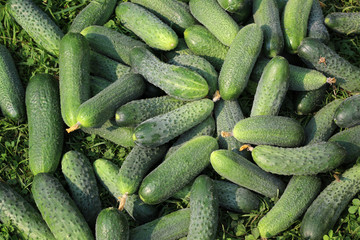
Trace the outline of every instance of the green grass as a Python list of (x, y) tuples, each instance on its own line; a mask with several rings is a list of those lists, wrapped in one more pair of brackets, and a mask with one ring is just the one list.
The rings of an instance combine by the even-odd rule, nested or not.
[[(31, 185), (33, 177), (28, 167), (28, 129), (26, 123), (14, 123), (0, 116), (0, 180), (7, 182), (28, 201), (34, 204), (31, 194)], [(0, 44), (6, 45), (14, 59), (22, 81), (25, 87), (30, 77), (37, 73), (45, 72), (58, 77), (58, 62), (56, 58), (48, 54), (31, 39), (28, 35), (9, 15), (4, 8), (6, 0), (0, 0)], [(273, 200), (266, 198), (262, 198), (261, 205), (258, 210), (245, 214), (236, 214), (221, 210), (219, 224), (218, 239), (259, 239), (259, 234), (256, 227), (258, 222), (269, 210), (274, 204)], [(92, 162), (99, 158), (105, 158), (111, 160), (119, 166), (131, 149), (121, 147), (93, 135), (88, 135), (80, 131), (65, 136), (64, 151), (74, 150), (84, 153)], [(62, 1), (42, 0), (44, 1), (34, 0), (58, 25), (65, 33), (78, 12), (91, 1), (87, 0), (66, 0)], [(360, 195), (357, 196), (344, 212), (334, 228), (324, 239), (360, 239)], [(331, 45), (339, 54), (347, 59), (353, 64), (360, 67), (360, 36), (347, 36), (331, 33)], [(324, 15), (336, 11), (356, 12), (360, 10), (360, 2), (355, 0), (326, 0), (325, 2)], [(189, 206), (187, 201), (170, 200), (160, 205), (162, 215), (177, 209)], [(299, 234), (300, 220), (298, 220), (286, 231), (278, 235), (275, 239), (301, 239)], [(0, 239), (22, 239), (13, 226), (0, 224)], [(330, 87), (324, 100), (323, 105), (337, 98), (347, 98), (350, 94), (338, 88), (333, 89)], [(311, 116), (298, 117), (295, 113), (292, 105), (288, 104), (283, 107), (281, 114), (297, 118), (305, 125)], [(100, 188), (100, 194), (104, 207), (117, 206), (117, 202), (108, 194), (104, 188)], [(106, 26), (134, 37), (131, 32), (121, 26), (118, 19), (113, 16)], [(245, 114), (250, 111), (252, 102), (252, 95), (244, 95), (240, 100)], [(344, 172), (345, 166), (326, 174), (322, 174), (323, 186), (333, 180), (332, 176), (335, 171)], [(60, 169), (54, 174), (66, 185)], [(206, 172), (211, 172), (211, 176), (219, 178), (217, 174), (212, 173), (209, 167)], [(137, 224), (131, 221), (131, 227)], [(285, 182), (290, 178), (284, 178)]]

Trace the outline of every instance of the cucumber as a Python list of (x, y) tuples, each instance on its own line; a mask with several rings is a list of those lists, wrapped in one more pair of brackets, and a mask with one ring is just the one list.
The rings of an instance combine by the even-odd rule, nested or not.
[(62, 151), (64, 134), (62, 117), (60, 111), (59, 88), (57, 83), (49, 74), (38, 74), (31, 78), (27, 86), (26, 93), (26, 107), (28, 120), (29, 134), (29, 167), (34, 176), (35, 175), (41, 172), (53, 172), (56, 170), (60, 160)]
[(13, 59), (10, 53), (5, 46), (0, 44), (0, 97), (1, 95), (0, 104), (0, 109), (4, 116), (12, 120), (17, 121), (22, 121), (26, 118), (25, 100), (25, 92), (20, 79)]
[(307, 115), (313, 112), (318, 108), (320, 107), (326, 95), (326, 86), (324, 86), (320, 88), (315, 90), (309, 91), (299, 92), (295, 95), (294, 99), (294, 103), (297, 115)]
[(282, 193), (285, 187), (284, 183), (279, 179), (275, 176), (271, 174), (264, 171), (257, 166), (240, 155), (228, 150), (219, 150), (211, 153), (210, 158), (211, 164), (214, 169), (219, 175), (232, 182), (238, 185), (246, 188), (265, 196), (270, 197), (275, 197)]
[(91, 227), (95, 226), (97, 216), (101, 210), (101, 203), (97, 185), (96, 180), (92, 166), (90, 162), (85, 155), (79, 152), (73, 151), (68, 151), (63, 155), (61, 164), (62, 172), (69, 187), (71, 195), (79, 209), (85, 218), (85, 219)]
[(60, 98), (61, 111), (62, 117), (65, 123), (69, 127), (76, 124), (77, 110), (81, 104), (90, 98), (90, 53), (90, 47), (85, 37), (78, 33), (69, 32), (60, 40), (59, 61), (59, 76)]
[(195, 72), (183, 67), (168, 64), (161, 62), (158, 58), (145, 48), (139, 48), (134, 48), (131, 52), (131, 64), (133, 71), (142, 75), (149, 82), (163, 90), (169, 95), (178, 99), (185, 100), (195, 100), (207, 96), (209, 89), (208, 85), (205, 79)]
[(240, 121), (236, 124), (233, 130), (233, 135), (237, 140), (241, 142), (259, 145), (273, 145), (285, 147), (292, 147), (299, 146), (303, 143), (305, 139), (305, 135), (303, 127), (295, 120), (291, 118), (279, 116), (256, 116), (247, 118)]
[(209, 157), (212, 151), (216, 150), (218, 147), (217, 141), (213, 137), (207, 136), (199, 136), (185, 143), (175, 152), (171, 155), (162, 163), (145, 177), (140, 186), (139, 193), (140, 198), (147, 204), (157, 204), (163, 202), (175, 193), (182, 188), (201, 172), (209, 163)]
[(318, 39), (324, 43), (328, 43), (330, 39), (330, 36), (328, 31), (324, 23), (324, 17), (323, 13), (319, 0), (314, 0), (313, 3), (309, 17), (308, 24), (308, 32), (307, 36), (311, 38), (315, 38)]
[(253, 3), (253, 12), (254, 22), (259, 26), (260, 26), (263, 31), (264, 35), (264, 41), (263, 52), (266, 56), (271, 58), (276, 56), (282, 53), (284, 46), (284, 40), (280, 22), (279, 10), (277, 5), (276, 0), (255, 0)]
[(327, 27), (336, 32), (342, 34), (350, 35), (351, 34), (359, 34), (360, 32), (360, 26), (358, 23), (360, 19), (360, 13), (356, 12), (349, 13), (341, 12), (335, 12), (327, 15), (324, 21)]
[(153, 48), (166, 51), (174, 49), (178, 43), (178, 37), (174, 31), (168, 25), (164, 23), (158, 18), (153, 14), (144, 8), (136, 4), (128, 2), (123, 2), (118, 5), (115, 10), (116, 14), (123, 26), (129, 29), (145, 42), (149, 46)]
[(272, 115), (276, 116), (279, 112), (282, 104), (284, 100), (288, 89), (289, 83), (289, 65), (288, 61), (284, 58), (279, 56), (275, 56), (266, 66), (257, 87), (251, 111), (250, 117), (262, 115)]
[(196, 240), (201, 239), (215, 239), (218, 225), (219, 205), (218, 199), (215, 191), (214, 184), (212, 179), (205, 175), (199, 175), (195, 180), (193, 184), (191, 189), (190, 204), (190, 220), (189, 231), (187, 237), (188, 240), (192, 239)]
[(12, 224), (17, 228), (22, 236), (26, 239), (40, 239), (55, 240), (55, 238), (37, 210), (20, 195), (4, 182), (0, 181), (0, 210), (0, 219), (3, 224), (8, 225)]
[(298, 47), (307, 34), (308, 19), (309, 19), (311, 9), (313, 4), (313, 0), (289, 0), (286, 4), (283, 13), (282, 21), (283, 31), (285, 42), (285, 48), (288, 52), (292, 54), (297, 53)]
[(360, 69), (353, 65), (343, 58), (330, 48), (318, 40), (311, 38), (305, 38), (301, 43), (298, 49), (298, 54), (302, 59), (309, 67), (314, 68), (332, 77), (336, 77), (336, 84), (342, 88), (348, 91), (360, 91), (360, 81), (358, 77), (360, 74)]
[(81, 213), (72, 199), (62, 186), (57, 178), (48, 173), (39, 173), (34, 178), (32, 185), (32, 193), (36, 204), (43, 218), (54, 235), (56, 239), (94, 239), (92, 232)]
[(279, 201), (275, 203), (274, 207), (259, 221), (258, 226), (259, 231), (262, 238), (269, 238), (276, 235), (280, 232), (285, 230), (293, 224), (306, 210), (315, 198), (320, 191), (321, 181), (318, 177), (314, 176), (293, 176), (287, 186), (284, 192)]
[(342, 128), (346, 128), (353, 127), (360, 124), (360, 95), (354, 95), (344, 100), (338, 107), (335, 112), (334, 117), (334, 121), (338, 126)]
[(251, 0), (217, 0), (217, 1), (221, 7), (225, 10), (230, 13), (234, 20), (239, 23), (243, 22), (248, 19), (251, 14), (252, 2)]
[(93, 25), (103, 25), (107, 22), (111, 15), (114, 11), (117, 1), (118, 0), (94, 0), (89, 3), (85, 8), (80, 11), (73, 21), (69, 29), (69, 32), (75, 32), (79, 33), (80, 32), (87, 27)]
[(57, 56), (59, 52), (59, 48), (60, 40), (64, 35), (60, 28), (55, 24), (51, 18), (36, 5), (33, 1), (29, 0), (9, 0), (6, 4), (6, 8), (10, 14), (15, 20), (30, 36), (37, 44), (51, 54)]
[(187, 102), (176, 99), (169, 96), (163, 96), (159, 97), (146, 99), (135, 100), (128, 103), (124, 105), (117, 109), (115, 116), (116, 124), (119, 126), (136, 126), (142, 122), (158, 115), (164, 114), (168, 112), (176, 109), (186, 104)]
[(203, 57), (207, 60), (214, 66), (216, 70), (220, 70), (222, 66), (229, 48), (223, 44), (208, 30), (204, 27), (200, 25), (195, 25), (188, 28), (184, 31), (184, 38), (187, 45), (192, 52), (197, 55)]
[(138, 46), (142, 47), (146, 47), (146, 44), (140, 41), (134, 39), (128, 36), (106, 27), (100, 26), (90, 26), (81, 31), (81, 32), (87, 39), (91, 48), (95, 51), (111, 58), (122, 63), (130, 65), (130, 52), (132, 48)]
[(259, 167), (268, 172), (281, 175), (310, 175), (329, 171), (335, 168), (344, 162), (346, 153), (345, 149), (336, 143), (330, 142), (320, 142), (302, 147), (294, 148), (283, 148), (264, 145), (255, 147), (252, 152), (253, 159)]
[(136, 144), (145, 147), (156, 147), (168, 142), (183, 133), (200, 123), (208, 117), (211, 113), (215, 104), (211, 100), (207, 99), (203, 99), (196, 101), (190, 102), (183, 106), (164, 114), (156, 116), (143, 122), (136, 127), (133, 135), (133, 139)]
[(179, 38), (178, 44), (176, 48), (170, 51), (164, 52), (164, 56), (165, 56), (168, 61), (176, 56), (183, 54), (194, 55), (188, 47), (186, 43), (184, 38)]
[(234, 100), (238, 98), (245, 88), (247, 84), (249, 77), (257, 58), (261, 50), (262, 45), (263, 41), (263, 34), (261, 28), (255, 24), (249, 24), (240, 30), (232, 44), (226, 57), (223, 65), (220, 72), (218, 81), (220, 93), (221, 97), (225, 100)]
[(102, 210), (99, 214), (96, 220), (95, 236), (97, 240), (107, 240), (111, 239), (124, 240), (129, 240), (129, 224), (127, 219), (124, 213), (115, 208), (111, 207)]
[(112, 82), (100, 77), (94, 76), (90, 76), (90, 82), (91, 96), (94, 96), (103, 90), (111, 84)]
[(312, 203), (306, 212), (301, 223), (300, 232), (304, 239), (320, 239), (333, 227), (340, 215), (359, 190), (360, 178), (360, 165), (358, 164), (345, 171), (340, 178), (340, 180), (335, 180), (326, 187), (317, 197)]
[(238, 25), (225, 10), (220, 7), (216, 0), (209, 0), (205, 1), (199, 0), (190, 0), (189, 4), (191, 13), (198, 21), (202, 24), (223, 44), (227, 46), (230, 46), (237, 34), (240, 29)]
[(306, 137), (305, 144), (311, 144), (323, 141), (327, 141), (330, 138), (337, 127), (333, 119), (335, 112), (338, 107), (342, 102), (342, 100), (337, 99), (328, 104), (320, 110), (312, 117), (308, 123), (305, 128), (305, 133)]

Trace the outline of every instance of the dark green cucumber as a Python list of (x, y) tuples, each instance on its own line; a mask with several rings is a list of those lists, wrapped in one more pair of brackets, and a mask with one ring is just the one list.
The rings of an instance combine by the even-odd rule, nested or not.
[(310, 91), (298, 92), (295, 95), (294, 100), (294, 104), (296, 111), (297, 115), (307, 115), (315, 111), (320, 107), (326, 95), (326, 90), (327, 88), (328, 87), (324, 86), (320, 88), (315, 90)]
[(342, 100), (337, 99), (328, 104), (320, 110), (312, 117), (308, 123), (305, 128), (305, 133), (306, 137), (305, 144), (311, 144), (323, 141), (327, 141), (330, 138), (337, 127), (333, 119), (335, 112), (338, 107), (342, 102)]
[(245, 88), (247, 84), (250, 74), (261, 50), (263, 42), (263, 34), (261, 28), (255, 24), (249, 24), (240, 30), (236, 36), (230, 48), (220, 72), (218, 83), (221, 97), (225, 100), (234, 100), (238, 98)]
[(183, 100), (195, 100), (207, 96), (209, 89), (209, 87), (205, 79), (199, 74), (191, 70), (184, 67), (163, 63), (153, 54), (145, 48), (138, 47), (131, 50), (131, 64), (133, 71), (142, 75), (148, 81), (166, 92), (170, 96)]
[(64, 35), (60, 28), (55, 24), (51, 18), (36, 5), (33, 1), (29, 0), (9, 0), (6, 4), (7, 9), (10, 14), (15, 20), (30, 36), (36, 43), (50, 53), (54, 55), (58, 55), (59, 49), (60, 40)]
[(215, 104), (211, 100), (207, 99), (203, 99), (196, 101), (190, 102), (176, 109), (164, 114), (156, 116), (143, 122), (136, 127), (133, 136), (134, 142), (138, 145), (146, 147), (156, 147), (168, 142), (178, 136), (200, 123), (208, 117), (211, 113)]
[(95, 235), (97, 240), (108, 240), (112, 239), (121, 240), (129, 240), (129, 224), (125, 214), (115, 208), (110, 207), (102, 210), (99, 214), (96, 220)]
[(273, 145), (285, 147), (292, 147), (299, 146), (303, 143), (305, 139), (305, 135), (303, 127), (299, 123), (299, 122), (291, 118), (279, 116), (256, 116), (240, 120), (235, 126), (233, 130), (233, 135), (237, 140), (241, 142), (259, 145)]
[(298, 54), (302, 59), (309, 67), (314, 68), (332, 77), (336, 77), (336, 84), (342, 88), (348, 91), (360, 91), (360, 80), (358, 77), (360, 74), (360, 68), (356, 67), (340, 56), (333, 50), (323, 43), (316, 39), (310, 38), (305, 38), (301, 43), (298, 49)]
[(324, 17), (322, 9), (320, 5), (320, 1), (318, 0), (314, 0), (313, 3), (309, 17), (308, 22), (308, 32), (307, 36), (309, 37), (318, 39), (326, 44), (327, 43), (329, 42), (330, 38), (329, 32), (328, 31), (324, 23)]
[(289, 83), (289, 65), (288, 61), (284, 58), (280, 56), (275, 56), (266, 66), (258, 84), (253, 103), (250, 116), (269, 115), (278, 115), (282, 104), (284, 100), (288, 89)]
[(284, 231), (294, 223), (306, 210), (310, 205), (320, 191), (321, 181), (318, 177), (314, 176), (293, 176), (287, 186), (283, 194), (272, 209), (259, 221), (258, 226), (259, 231), (262, 238), (269, 238), (276, 235), (280, 232)]
[(327, 15), (324, 21), (327, 27), (338, 33), (349, 35), (350, 34), (359, 34), (360, 32), (360, 27), (359, 23), (360, 19), (360, 13), (358, 12), (347, 13), (343, 12), (335, 12)]
[(311, 175), (332, 170), (344, 162), (346, 153), (345, 149), (338, 144), (331, 142), (321, 142), (297, 148), (283, 148), (264, 145), (255, 147), (252, 152), (253, 159), (259, 167), (268, 172), (281, 175)]
[(15, 226), (19, 231), (22, 236), (26, 239), (38, 239), (55, 240), (55, 238), (37, 210), (20, 195), (4, 182), (0, 181), (0, 210), (0, 219), (2, 223), (6, 225), (11, 224)]
[(65, 123), (69, 127), (76, 124), (77, 110), (81, 104), (90, 98), (91, 91), (90, 86), (90, 47), (85, 37), (78, 33), (69, 32), (60, 40), (59, 61), (59, 77), (60, 97), (61, 111), (62, 117)]
[(225, 10), (230, 13), (234, 20), (239, 23), (243, 22), (248, 19), (252, 12), (251, 9), (252, 1), (250, 0), (217, 0), (217, 1), (221, 7)]
[(57, 82), (50, 75), (44, 74), (38, 74), (30, 79), (26, 91), (26, 107), (28, 120), (29, 134), (29, 165), (31, 172), (35, 175), (41, 172), (53, 172), (57, 169), (61, 156), (63, 144), (64, 131), (63, 126), (63, 122), (60, 111), (59, 88)]
[(195, 180), (193, 184), (191, 189), (190, 202), (190, 220), (189, 231), (187, 237), (188, 240), (209, 239), (215, 239), (218, 225), (218, 221), (219, 203), (218, 198), (215, 191), (214, 184), (212, 179), (205, 175), (199, 175)]
[(282, 31), (281, 27), (279, 10), (277, 5), (276, 0), (255, 0), (253, 3), (253, 12), (254, 22), (259, 26), (260, 26), (263, 31), (264, 35), (264, 42), (263, 51), (266, 56), (271, 58), (276, 56), (282, 53), (284, 46), (284, 40)]
[(353, 127), (360, 124), (360, 95), (354, 95), (344, 100), (338, 107), (335, 112), (334, 117), (334, 121), (338, 126), (342, 128), (346, 128)]
[(272, 198), (277, 196), (283, 192), (285, 185), (282, 181), (275, 176), (262, 170), (256, 165), (238, 154), (228, 150), (219, 150), (211, 153), (210, 160), (212, 166), (217, 173), (230, 181), (253, 191)]
[(0, 109), (4, 116), (15, 121), (23, 121), (26, 116), (25, 103), (25, 92), (18, 74), (14, 61), (6, 47), (0, 44), (0, 97)]
[(94, 76), (90, 76), (90, 82), (91, 96), (94, 96), (103, 90), (111, 84), (112, 82), (106, 79), (100, 77)]
[(313, 240), (318, 239), (322, 239), (323, 235), (327, 234), (329, 230), (333, 227), (340, 215), (359, 190), (360, 180), (360, 166), (358, 163), (343, 173), (339, 180), (335, 180), (326, 187), (317, 197), (312, 203), (306, 212), (301, 223), (300, 233), (304, 239)]
[(81, 213), (72, 199), (60, 183), (59, 180), (50, 174), (46, 173), (39, 173), (34, 178), (32, 185), (32, 193), (36, 204), (43, 218), (54, 235), (56, 239), (87, 239), (91, 240), (94, 239), (92, 232)]
[(101, 203), (97, 185), (95, 175), (92, 166), (90, 162), (85, 155), (79, 152), (73, 151), (69, 151), (63, 155), (61, 164), (62, 172), (69, 187), (71, 195), (79, 209), (85, 218), (85, 219), (91, 227), (95, 226), (97, 216), (101, 210)]
[(216, 150), (218, 147), (217, 141), (213, 137), (207, 136), (199, 136), (185, 143), (162, 163), (145, 177), (139, 189), (139, 196), (146, 204), (157, 204), (164, 201), (170, 197), (175, 193), (182, 188), (201, 172), (209, 163), (209, 157), (212, 151)]

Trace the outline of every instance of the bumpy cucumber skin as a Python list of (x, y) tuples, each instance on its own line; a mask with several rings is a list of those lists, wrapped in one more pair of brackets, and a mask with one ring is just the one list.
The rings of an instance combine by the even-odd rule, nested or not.
[(251, 162), (238, 154), (228, 150), (219, 150), (211, 153), (210, 160), (212, 166), (217, 173), (230, 181), (253, 191), (272, 198), (282, 193), (285, 187), (284, 183), (279, 179), (275, 176), (262, 170), (256, 165)]
[(323, 235), (327, 234), (329, 230), (333, 227), (339, 217), (350, 201), (356, 194), (359, 190), (360, 178), (360, 165), (358, 164), (345, 171), (340, 178), (340, 181), (335, 180), (324, 189), (312, 203), (306, 212), (301, 223), (300, 232), (304, 239), (314, 240), (317, 239), (322, 239)]
[(306, 210), (312, 202), (316, 197), (320, 190), (321, 185), (321, 181), (318, 177), (314, 176), (293, 176), (287, 186), (283, 194), (279, 200), (271, 210), (259, 221), (258, 226), (259, 231), (262, 238), (269, 238), (285, 230), (293, 224)]
[(212, 151), (218, 149), (218, 145), (215, 138), (208, 136), (199, 136), (185, 143), (181, 147), (150, 173), (145, 178), (140, 186), (139, 193), (140, 198), (147, 204), (157, 204), (166, 200), (192, 180), (196, 176), (209, 164), (209, 157)]
[(253, 103), (251, 111), (250, 117), (262, 115), (278, 115), (282, 104), (284, 100), (288, 89), (289, 83), (289, 65), (288, 61), (284, 58), (279, 56), (275, 56), (267, 65), (264, 70), (260, 80), (258, 84)]
[(59, 88), (57, 83), (50, 75), (44, 74), (38, 74), (30, 79), (26, 91), (26, 106), (29, 130), (29, 165), (31, 172), (35, 175), (41, 172), (53, 172), (56, 170), (60, 160), (62, 151), (64, 134), (63, 122), (60, 111)]
[(146, 49), (138, 47), (131, 50), (131, 62), (132, 70), (142, 75), (149, 82), (163, 90), (169, 95), (181, 100), (193, 100), (200, 99), (208, 95), (209, 87), (205, 79), (195, 72), (187, 68), (164, 63), (159, 60), (156, 56)]
[(359, 25), (360, 17), (360, 13), (358, 12), (349, 13), (341, 12), (334, 12), (336, 13), (331, 13), (327, 15), (324, 21), (327, 27), (338, 33), (349, 35), (350, 34), (356, 34), (360, 33), (360, 23)]
[(289, 0), (286, 4), (283, 12), (282, 23), (285, 42), (285, 46), (286, 50), (290, 53), (297, 53), (298, 46), (299, 46), (302, 40), (306, 37), (307, 33), (308, 20), (312, 6), (314, 0)]
[(112, 239), (123, 240), (129, 240), (129, 224), (127, 219), (124, 213), (115, 208), (110, 207), (102, 210), (99, 214), (96, 220), (95, 235), (97, 240), (108, 240)]
[(15, 121), (22, 121), (26, 118), (25, 101), (25, 92), (20, 79), (14, 62), (9, 52), (6, 47), (0, 44), (0, 97), (1, 95), (0, 104), (0, 109), (4, 116)]
[(305, 128), (305, 133), (306, 137), (305, 144), (311, 144), (323, 141), (327, 141), (330, 138), (337, 127), (333, 119), (335, 112), (338, 107), (342, 102), (342, 100), (337, 99), (328, 104), (316, 113), (311, 119), (308, 123)]
[(113, 82), (111, 82), (106, 79), (100, 77), (94, 76), (90, 76), (90, 82), (91, 96), (94, 96), (103, 90), (111, 84)]
[(324, 86), (320, 88), (315, 90), (310, 91), (298, 92), (295, 96), (294, 101), (294, 105), (296, 110), (296, 114), (301, 115), (307, 115), (313, 112), (319, 107), (320, 107), (322, 102), (325, 97), (326, 93), (326, 86)]
[(190, 102), (185, 105), (167, 113), (157, 116), (147, 120), (136, 127), (133, 136), (134, 141), (138, 145), (146, 147), (156, 147), (168, 142), (183, 133), (200, 123), (208, 117), (211, 113), (215, 104), (211, 100), (207, 99), (203, 99), (196, 101)]
[(54, 55), (58, 55), (59, 49), (60, 40), (64, 35), (60, 28), (55, 24), (51, 18), (30, 0), (9, 0), (6, 5), (7, 9), (11, 15), (16, 21), (30, 36), (34, 41), (50, 53)]
[(115, 11), (117, 16), (122, 24), (133, 32), (145, 42), (149, 46), (153, 48), (166, 51), (174, 49), (178, 43), (178, 37), (172, 29), (153, 14), (144, 8), (138, 5), (128, 2), (123, 2), (117, 6)]
[(217, 230), (218, 221), (219, 203), (217, 195), (214, 188), (214, 184), (212, 179), (205, 175), (201, 175), (196, 178), (193, 184), (191, 189), (190, 202), (190, 212), (191, 210), (190, 219), (189, 232), (187, 236), (187, 240), (197, 240), (208, 239), (210, 240), (215, 239)]
[(341, 103), (336, 110), (335, 114), (334, 115), (334, 120), (336, 124), (337, 125), (342, 128), (346, 128), (353, 127), (360, 124), (360, 95), (355, 95), (353, 96), (348, 98)]
[(69, 151), (63, 155), (61, 165), (63, 174), (68, 185), (70, 189), (70, 193), (76, 204), (90, 226), (95, 226), (97, 216), (101, 210), (101, 203), (95, 176), (92, 166), (90, 162), (85, 155), (79, 152), (73, 151)]
[(227, 100), (234, 100), (238, 98), (245, 88), (254, 65), (259, 54), (261, 50), (263, 41), (263, 33), (260, 27), (255, 24), (249, 24), (240, 30), (236, 36), (227, 54), (223, 65), (220, 72), (218, 81), (220, 93), (222, 99)]
[[(360, 81), (358, 76), (360, 75), (360, 69), (353, 65), (343, 58), (330, 48), (318, 40), (311, 38), (305, 38), (301, 43), (298, 49), (298, 54), (302, 59), (309, 67), (314, 68), (332, 77), (336, 77), (336, 84), (342, 88), (348, 91), (360, 91)], [(320, 58), (325, 58), (325, 63), (321, 61), (320, 62)]]
[(260, 26), (263, 31), (264, 35), (264, 42), (263, 51), (266, 56), (271, 58), (276, 56), (282, 53), (284, 46), (284, 40), (280, 20), (279, 10), (277, 5), (276, 0), (255, 0), (253, 3), (253, 15), (255, 23)]
[(344, 162), (346, 153), (345, 149), (336, 143), (330, 142), (320, 142), (297, 148), (283, 148), (264, 145), (255, 147), (252, 153), (253, 159), (259, 167), (268, 172), (281, 175), (310, 175), (329, 171), (335, 168)]
[(323, 42), (325, 44), (329, 42), (330, 38), (329, 32), (328, 31), (324, 23), (324, 18), (322, 8), (321, 8), (319, 0), (314, 0), (313, 3), (310, 14), (308, 22), (308, 34), (307, 36), (312, 38), (316, 38)]
[(57, 178), (47, 173), (39, 173), (34, 178), (32, 185), (32, 193), (36, 204), (43, 218), (56, 238), (57, 239), (87, 239), (91, 240), (94, 239), (92, 232), (81, 213), (72, 199), (60, 183)]
[(273, 145), (285, 147), (293, 147), (300, 146), (304, 142), (305, 136), (304, 130), (302, 126), (295, 120), (287, 117), (277, 116), (256, 116), (247, 118), (240, 121), (236, 124), (233, 130), (233, 135), (237, 140), (241, 142), (259, 145)]
[(15, 226), (20, 232), (22, 236), (26, 239), (40, 239), (55, 240), (55, 238), (37, 210), (30, 204), (20, 195), (4, 182), (0, 182), (0, 200), (1, 198), (0, 207), (0, 219), (3, 224), (11, 224)]

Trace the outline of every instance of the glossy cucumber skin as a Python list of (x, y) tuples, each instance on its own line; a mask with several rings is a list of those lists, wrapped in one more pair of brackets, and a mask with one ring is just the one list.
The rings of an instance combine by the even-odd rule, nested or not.
[(327, 15), (324, 21), (327, 27), (338, 33), (349, 35), (350, 34), (356, 34), (360, 33), (360, 24), (359, 26), (360, 14), (357, 12), (350, 13), (340, 12), (335, 12)]
[(293, 224), (306, 210), (315, 198), (320, 191), (321, 181), (318, 177), (314, 176), (293, 176), (287, 186), (279, 201), (277, 201), (274, 207), (259, 221), (258, 226), (259, 231), (262, 238), (269, 238), (276, 235), (280, 232), (285, 230)]
[(284, 58), (279, 56), (275, 56), (266, 66), (264, 70), (260, 80), (255, 94), (250, 116), (250, 117), (262, 115), (278, 115), (288, 89), (289, 83), (289, 65), (288, 61)]
[(247, 84), (249, 77), (254, 65), (261, 50), (263, 42), (263, 34), (261, 28), (255, 24), (249, 24), (240, 30), (236, 36), (227, 54), (223, 65), (220, 72), (218, 81), (220, 94), (223, 100), (234, 100), (238, 98), (245, 88)]
[(354, 95), (344, 100), (338, 107), (334, 115), (334, 120), (336, 124), (337, 125), (342, 128), (346, 128), (353, 127), (360, 124), (360, 95)]
[(111, 239), (124, 240), (129, 240), (129, 224), (125, 214), (117, 209), (112, 207), (101, 210), (96, 220), (95, 235), (97, 240), (107, 240)]
[(259, 167), (268, 172), (281, 175), (310, 175), (329, 171), (335, 168), (344, 162), (346, 153), (345, 149), (336, 143), (328, 142), (320, 142), (297, 148), (285, 148), (263, 145), (255, 147), (252, 153), (253, 159)]
[(330, 38), (329, 32), (328, 31), (324, 23), (324, 17), (323, 13), (319, 0), (314, 0), (313, 3), (310, 14), (308, 22), (308, 34), (307, 36), (312, 38), (316, 38), (323, 42), (325, 44), (329, 42)]
[(56, 170), (60, 160), (62, 151), (64, 134), (63, 122), (60, 111), (59, 88), (57, 82), (49, 74), (38, 74), (30, 79), (26, 91), (26, 106), (29, 130), (29, 165), (31, 172), (35, 175), (41, 172), (53, 172)]
[(251, 162), (238, 154), (228, 150), (219, 150), (211, 153), (210, 160), (211, 164), (214, 169), (218, 174), (232, 182), (265, 196), (270, 197), (275, 197), (282, 193), (285, 187), (284, 183), (279, 179), (275, 176), (262, 170), (256, 165)]
[(112, 82), (100, 77), (94, 76), (90, 76), (90, 82), (91, 96), (94, 96), (103, 90), (111, 84)]
[(324, 99), (326, 95), (326, 86), (324, 86), (320, 88), (315, 90), (310, 91), (298, 92), (295, 96), (294, 101), (294, 105), (296, 112), (296, 114), (301, 115), (306, 115), (311, 113), (321, 106), (321, 104)]

